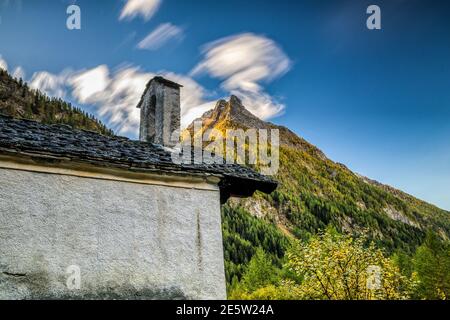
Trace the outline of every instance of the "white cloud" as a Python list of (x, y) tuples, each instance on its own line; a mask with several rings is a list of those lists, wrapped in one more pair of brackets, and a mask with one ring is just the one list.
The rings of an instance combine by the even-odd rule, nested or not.
[(54, 74), (44, 71), (34, 73), (30, 82), (30, 87), (34, 89), (38, 89), (43, 92), (50, 96), (55, 97), (64, 98), (66, 95), (66, 85), (67, 81), (73, 72), (69, 70), (65, 70), (59, 74)]
[(79, 103), (86, 104), (90, 104), (96, 107), (98, 116), (103, 117), (107, 124), (114, 129), (120, 134), (127, 134), (136, 135), (139, 125), (139, 111), (136, 107), (148, 81), (154, 74), (141, 72), (138, 67), (126, 66), (122, 67), (111, 73), (109, 69), (106, 65), (101, 65), (94, 68), (80, 72), (74, 75), (68, 82), (72, 89), (72, 95)]
[(0, 68), (6, 71), (8, 71), (8, 66), (7, 62), (3, 59), (2, 58), (1, 54), (0, 57)]
[(262, 83), (266, 83), (275, 79), (285, 74), (291, 68), (291, 61), (283, 51), (274, 41), (263, 36), (256, 35), (251, 33), (245, 33), (218, 40), (206, 45), (203, 50), (204, 58), (191, 72), (192, 76), (204, 73), (208, 74), (223, 81), (221, 85), (223, 89), (240, 97), (247, 108), (254, 114), (263, 119), (267, 119), (276, 116), (283, 112), (285, 106), (265, 92)]
[(214, 101), (203, 102), (205, 103), (199, 105), (195, 105), (185, 109), (185, 112), (182, 111), (181, 124), (181, 128), (183, 129), (187, 127), (195, 120), (199, 118), (206, 112), (214, 108), (217, 102), (217, 100), (212, 100)]
[(79, 102), (84, 103), (92, 103), (97, 101), (97, 95), (102, 95), (111, 80), (109, 78), (109, 68), (105, 65), (101, 65), (95, 68), (75, 74), (70, 80), (70, 85), (74, 88), (72, 93), (74, 97), (78, 99)]
[(127, 18), (132, 19), (139, 15), (143, 17), (147, 21), (154, 15), (159, 8), (160, 4), (161, 4), (161, 0), (127, 0), (127, 1), (121, 12), (119, 19), (120, 20)]
[(17, 79), (25, 79), (25, 72), (23, 68), (19, 66), (19, 67), (16, 68), (13, 73), (12, 76)]
[(252, 113), (262, 119), (265, 120), (278, 116), (284, 113), (285, 105), (277, 101), (277, 99), (264, 92), (260, 91), (254, 92), (248, 91), (232, 90), (231, 93), (235, 95), (241, 99), (243, 105)]
[(156, 50), (163, 46), (165, 44), (171, 39), (180, 39), (183, 34), (183, 30), (180, 28), (170, 23), (165, 23), (160, 25), (153, 31), (146, 36), (137, 46), (139, 49)]
[[(149, 80), (157, 74), (150, 72), (145, 72), (134, 66), (125, 66), (111, 72), (105, 64), (97, 67), (77, 73), (71, 77), (68, 82), (72, 89), (72, 96), (80, 103), (85, 103), (93, 105), (97, 108), (97, 114), (105, 119), (107, 124), (114, 129), (120, 134), (137, 137), (140, 120), (140, 111), (136, 107)], [(205, 108), (200, 106), (205, 103), (204, 98), (207, 94), (204, 88), (188, 76), (163, 71), (158, 73), (167, 78), (183, 85), (181, 97), (181, 106), (182, 122), (185, 126), (188, 124), (185, 119), (193, 119), (191, 114), (197, 114)]]
[(183, 85), (181, 96), (181, 104), (182, 126), (186, 126), (193, 120), (214, 106), (214, 102), (206, 103), (207, 91), (189, 76), (163, 71), (156, 73), (142, 71), (139, 67), (127, 65), (118, 68), (112, 71), (105, 65), (100, 65), (90, 69), (77, 71), (65, 70), (59, 74), (54, 74), (44, 71), (34, 73), (30, 83), (31, 88), (40, 90), (50, 96), (64, 98), (71, 94), (75, 103), (91, 105), (94, 109), (94, 113), (119, 134), (137, 138), (140, 120), (140, 111), (136, 107), (149, 80), (158, 74)]

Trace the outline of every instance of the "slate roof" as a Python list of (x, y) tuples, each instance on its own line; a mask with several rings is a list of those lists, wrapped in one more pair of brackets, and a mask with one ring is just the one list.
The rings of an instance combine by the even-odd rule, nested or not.
[(249, 168), (237, 165), (205, 164), (173, 164), (170, 152), (161, 146), (151, 143), (136, 141), (121, 137), (111, 137), (84, 130), (77, 130), (65, 125), (47, 125), (34, 121), (14, 118), (0, 115), (0, 153), (15, 154), (25, 153), (34, 157), (45, 157), (52, 156), (84, 162), (99, 166), (116, 167), (133, 171), (147, 171), (159, 173), (210, 174), (219, 176), (221, 180), (219, 185), (221, 189), (223, 202), (231, 195), (240, 196), (250, 196), (257, 190), (269, 193), (276, 189), (277, 183), (273, 180), (254, 171)]

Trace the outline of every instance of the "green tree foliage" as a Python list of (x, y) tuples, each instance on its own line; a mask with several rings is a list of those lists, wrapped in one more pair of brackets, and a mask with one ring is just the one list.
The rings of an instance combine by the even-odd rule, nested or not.
[(242, 283), (248, 290), (253, 291), (259, 288), (263, 287), (267, 285), (276, 283), (277, 277), (277, 269), (273, 265), (271, 260), (266, 254), (262, 248), (258, 248), (255, 254), (251, 260), (244, 275), (242, 279)]
[(265, 221), (252, 216), (241, 208), (235, 208), (225, 205), (222, 211), (222, 224), (224, 243), (225, 266), (227, 282), (230, 286), (232, 282), (240, 281), (247, 265), (255, 254), (258, 248), (263, 248), (267, 255), (274, 265), (280, 268), (282, 265), (282, 259), (289, 244), (288, 238), (277, 228), (271, 224)]
[(258, 289), (266, 287), (270, 285), (273, 286), (278, 282), (279, 272), (280, 270), (275, 267), (272, 263), (272, 261), (262, 248), (258, 248), (255, 254), (250, 261), (240, 283), (233, 283), (231, 290), (230, 299), (243, 299), (248, 298), (248, 293), (257, 291)]
[(434, 233), (430, 231), (427, 234), (425, 241), (417, 250), (414, 256), (413, 261), (414, 271), (418, 281), (418, 284), (416, 294), (416, 298), (425, 299), (450, 299), (450, 241), (443, 241)]

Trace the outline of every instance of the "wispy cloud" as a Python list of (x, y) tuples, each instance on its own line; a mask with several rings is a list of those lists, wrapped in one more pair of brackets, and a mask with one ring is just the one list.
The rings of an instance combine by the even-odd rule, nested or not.
[(104, 119), (108, 125), (121, 134), (136, 135), (139, 125), (139, 111), (136, 106), (148, 80), (152, 77), (151, 73), (141, 72), (138, 67), (128, 66), (120, 67), (112, 73), (106, 65), (101, 65), (94, 68), (77, 73), (69, 81), (73, 97), (80, 103), (85, 104), (89, 104), (95, 107), (98, 115)]
[(97, 100), (101, 100), (105, 90), (109, 85), (111, 81), (109, 74), (109, 68), (105, 65), (101, 65), (94, 68), (74, 74), (69, 80), (69, 84), (73, 87), (72, 95), (80, 102), (84, 104), (89, 103), (94, 103), (99, 101)]
[(137, 16), (141, 16), (144, 20), (148, 21), (156, 12), (159, 8), (161, 4), (161, 0), (127, 0), (122, 10), (120, 15), (119, 20), (128, 19), (132, 19)]
[[(149, 80), (158, 74), (182, 85), (181, 102), (182, 127), (186, 126), (195, 119), (214, 106), (214, 102), (206, 99), (210, 94), (199, 84), (189, 76), (167, 71), (153, 72), (143, 71), (140, 67), (131, 65), (123, 65), (113, 70), (105, 65), (99, 65), (90, 69), (78, 70), (66, 69), (57, 74), (46, 71), (35, 72), (28, 81), (31, 88), (40, 90), (50, 96), (66, 99), (70, 99), (75, 103), (92, 107), (92, 111), (110, 127), (120, 134), (133, 138), (137, 138), (140, 120), (140, 110), (136, 108), (142, 94)], [(7, 69), (7, 63), (0, 54), (0, 68)], [(22, 73), (23, 69), (19, 65), (16, 69), (16, 74)]]
[(285, 106), (264, 91), (262, 84), (269, 82), (283, 75), (290, 70), (292, 64), (289, 58), (277, 44), (272, 40), (264, 36), (257, 35), (250, 33), (246, 33), (220, 39), (206, 45), (203, 50), (204, 59), (192, 70), (191, 75), (193, 76), (205, 73), (215, 78), (221, 79), (223, 81), (221, 85), (223, 89), (240, 97), (247, 108), (253, 113), (263, 119), (267, 119), (276, 116), (283, 112)]
[(7, 62), (3, 59), (1, 55), (0, 56), (0, 68), (4, 70), (8, 71), (8, 66)]
[(50, 96), (54, 97), (65, 98), (67, 92), (66, 89), (66, 84), (72, 73), (72, 71), (67, 69), (63, 71), (59, 74), (53, 74), (46, 71), (42, 71), (34, 73), (31, 79), (30, 83), (30, 87), (34, 89), (38, 89), (43, 92)]
[(20, 66), (18, 67), (16, 67), (13, 72), (12, 76), (17, 79), (25, 79), (25, 70)]
[(160, 25), (154, 30), (147, 35), (137, 46), (139, 49), (156, 50), (166, 44), (169, 40), (174, 39), (181, 39), (183, 35), (183, 31), (181, 28), (174, 25), (170, 23), (165, 23)]
[(137, 137), (140, 119), (140, 110), (136, 108), (141, 96), (145, 89), (147, 82), (157, 74), (161, 75), (170, 79), (183, 85), (181, 97), (181, 103), (182, 125), (186, 126), (196, 117), (200, 116), (203, 112), (207, 111), (210, 107), (205, 105), (207, 93), (205, 89), (189, 76), (163, 71), (156, 73), (143, 71), (138, 67), (130, 65), (121, 67), (112, 72), (104, 64), (97, 67), (77, 73), (70, 78), (68, 83), (71, 88), (73, 97), (80, 103), (93, 105), (97, 109), (97, 114), (103, 118), (107, 124), (120, 134), (128, 135), (133, 137)]
[[(112, 70), (106, 65), (99, 65), (90, 69), (80, 70), (65, 70), (58, 74), (51, 73), (44, 71), (34, 73), (31, 79), (30, 86), (45, 92), (49, 95), (64, 98), (72, 98), (73, 102), (93, 107), (94, 113), (105, 121), (107, 125), (120, 134), (136, 138), (138, 132), (140, 117), (140, 111), (136, 107), (148, 81), (153, 77), (158, 74), (168, 78), (183, 85), (181, 96), (181, 116), (182, 127), (186, 126), (193, 120), (215, 106), (215, 99), (211, 99), (211, 94), (192, 77), (204, 73), (222, 80), (221, 87), (228, 92), (236, 95), (241, 98), (245, 106), (253, 113), (263, 119), (267, 119), (281, 113), (285, 106), (277, 102), (275, 98), (265, 92), (263, 85), (268, 82), (285, 74), (291, 68), (291, 63), (288, 57), (276, 43), (265, 37), (246, 33), (218, 40), (205, 46), (203, 50), (204, 59), (187, 75), (179, 74), (168, 71), (152, 72), (142, 70), (139, 66), (129, 65), (124, 65)], [(148, 48), (165, 41), (160, 40), (172, 37), (178, 32), (157, 32), (159, 28), (146, 37)], [(7, 68), (7, 62), (0, 57), (0, 67)], [(167, 33), (172, 35), (167, 38), (161, 35)]]

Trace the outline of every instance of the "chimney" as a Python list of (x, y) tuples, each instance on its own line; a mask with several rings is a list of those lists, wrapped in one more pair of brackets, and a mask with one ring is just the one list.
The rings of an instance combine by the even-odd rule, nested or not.
[(140, 101), (137, 107), (141, 109), (140, 116), (140, 141), (144, 141), (162, 145), (168, 147), (174, 147), (178, 141), (173, 141), (171, 138), (173, 132), (177, 131), (179, 135), (180, 127), (180, 88), (183, 86), (159, 76), (152, 78), (148, 83)]

